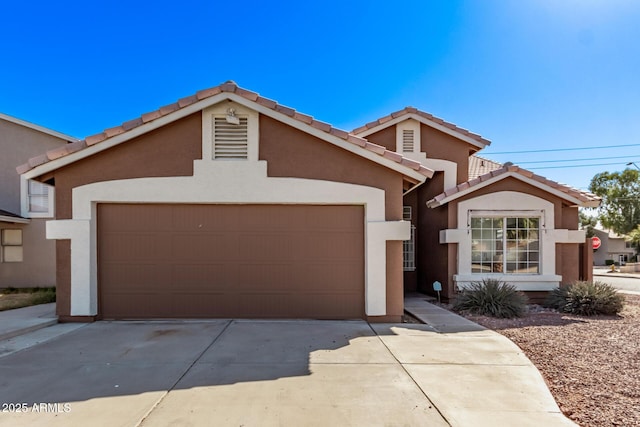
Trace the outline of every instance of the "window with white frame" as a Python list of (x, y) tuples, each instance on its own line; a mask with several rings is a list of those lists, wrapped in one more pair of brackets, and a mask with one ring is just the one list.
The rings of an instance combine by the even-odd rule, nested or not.
[(472, 257), (472, 273), (532, 274), (540, 274), (540, 217), (471, 217)]
[(23, 238), (21, 229), (2, 229), (0, 232), (0, 261), (9, 263), (10, 262), (23, 262)]
[(38, 181), (28, 180), (28, 206), (29, 212), (35, 212), (40, 213), (47, 212), (49, 208), (49, 186)]
[(33, 180), (28, 180), (26, 184), (25, 204), (26, 212), (23, 214), (30, 217), (44, 217), (53, 216), (53, 186)]
[[(415, 263), (415, 226), (411, 224), (411, 230), (410, 239), (403, 242), (403, 271), (415, 271), (416, 268)], [(403, 220), (407, 221), (411, 221), (412, 213), (411, 206), (403, 206)]]

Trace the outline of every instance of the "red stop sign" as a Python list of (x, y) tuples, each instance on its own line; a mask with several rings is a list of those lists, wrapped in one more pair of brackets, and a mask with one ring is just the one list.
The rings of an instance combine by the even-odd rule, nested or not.
[(600, 238), (596, 236), (592, 237), (592, 246), (594, 250), (596, 250), (601, 246), (601, 242), (602, 243)]

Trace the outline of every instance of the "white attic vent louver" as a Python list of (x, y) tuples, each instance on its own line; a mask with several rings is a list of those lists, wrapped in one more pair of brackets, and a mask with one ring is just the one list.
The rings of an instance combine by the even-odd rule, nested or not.
[(406, 129), (402, 131), (402, 144), (403, 152), (413, 152), (414, 150), (414, 132), (415, 131)]
[(248, 157), (248, 122), (247, 118), (239, 118), (239, 124), (233, 124), (228, 122), (225, 116), (220, 117), (214, 117), (214, 159), (241, 159), (246, 160)]

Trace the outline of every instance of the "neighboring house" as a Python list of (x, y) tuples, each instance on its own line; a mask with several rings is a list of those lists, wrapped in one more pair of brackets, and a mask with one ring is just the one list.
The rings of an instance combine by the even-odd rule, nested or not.
[(480, 176), (502, 168), (503, 164), (487, 159), (477, 155), (473, 155), (469, 157), (468, 180), (472, 180)]
[(606, 265), (606, 260), (611, 260), (621, 265), (632, 260), (635, 254), (635, 250), (632, 243), (627, 236), (617, 234), (610, 230), (594, 229), (593, 230), (595, 236), (601, 239), (601, 246), (595, 250), (593, 255), (594, 261), (594, 265), (601, 266)]
[(570, 189), (508, 164), (468, 183), (469, 156), (490, 143), (486, 139), (410, 107), (349, 133), (227, 82), (75, 143), (50, 151), (17, 168), (24, 178), (56, 185), (56, 220), (47, 224), (47, 237), (57, 240), (58, 291), (57, 312), (63, 321), (89, 321), (99, 318), (229, 317), (359, 319), (399, 322), (403, 313), (404, 290), (428, 290), (433, 279), (443, 282), (446, 298), (455, 296), (455, 288), (486, 276), (507, 278), (523, 290), (545, 290), (579, 277), (580, 244), (585, 243), (584, 231), (578, 231), (577, 206), (596, 205), (597, 197)]
[(52, 201), (53, 187), (34, 181), (22, 181), (15, 168), (33, 157), (76, 140), (71, 137), (13, 117), (0, 113), (0, 287), (21, 287), (56, 286), (55, 242), (45, 239), (45, 222), (54, 216)]

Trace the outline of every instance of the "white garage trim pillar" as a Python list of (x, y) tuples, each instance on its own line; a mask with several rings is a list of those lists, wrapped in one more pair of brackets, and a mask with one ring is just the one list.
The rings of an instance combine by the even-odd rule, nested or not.
[(96, 316), (98, 307), (97, 276), (96, 207), (98, 203), (174, 203), (197, 204), (274, 204), (359, 205), (364, 206), (365, 262), (365, 312), (367, 316), (386, 316), (386, 241), (391, 240), (408, 240), (410, 232), (409, 224), (404, 221), (385, 221), (385, 193), (382, 189), (359, 185), (319, 180), (294, 178), (272, 178), (267, 176), (267, 166), (265, 161), (250, 162), (195, 160), (193, 177), (175, 177), (141, 178), (93, 183), (73, 189), (72, 219), (49, 221), (47, 225), (47, 239), (71, 239), (71, 316)]

